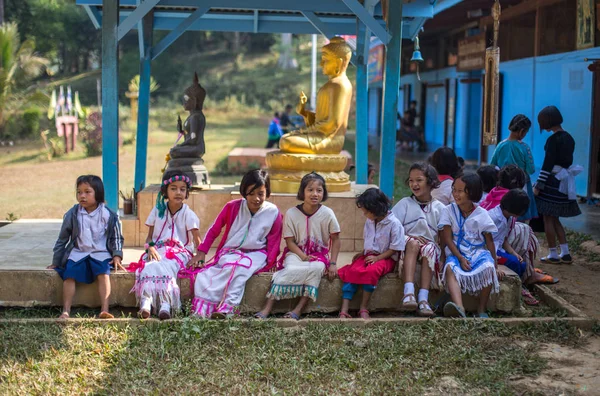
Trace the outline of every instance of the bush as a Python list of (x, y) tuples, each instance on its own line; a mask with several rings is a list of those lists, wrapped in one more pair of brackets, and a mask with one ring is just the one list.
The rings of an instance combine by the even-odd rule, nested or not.
[(22, 118), (23, 124), (22, 129), (20, 135), (21, 138), (27, 138), (36, 137), (40, 131), (40, 119), (42, 115), (40, 108), (29, 108), (24, 111)]
[(87, 118), (81, 132), (83, 143), (86, 149), (87, 156), (97, 156), (102, 154), (102, 118), (100, 112), (92, 112)]

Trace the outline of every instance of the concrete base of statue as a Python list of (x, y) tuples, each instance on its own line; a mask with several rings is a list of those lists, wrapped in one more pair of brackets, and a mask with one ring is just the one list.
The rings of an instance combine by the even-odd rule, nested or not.
[(299, 154), (285, 153), (281, 151), (267, 153), (266, 161), (269, 171), (271, 183), (271, 191), (279, 193), (297, 193), (302, 177), (308, 173), (313, 172), (319, 173), (326, 181), (328, 192), (346, 192), (351, 190), (351, 185), (349, 175), (343, 171), (346, 169), (348, 158), (342, 154)]
[(202, 188), (208, 186), (210, 182), (208, 171), (204, 164), (204, 160), (200, 158), (180, 158), (169, 160), (165, 169), (165, 172), (170, 171), (180, 171), (190, 178), (194, 187)]

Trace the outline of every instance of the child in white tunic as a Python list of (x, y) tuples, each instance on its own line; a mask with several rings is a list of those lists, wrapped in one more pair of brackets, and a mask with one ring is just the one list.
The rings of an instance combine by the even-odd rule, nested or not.
[(480, 294), (478, 313), (479, 317), (484, 318), (489, 317), (485, 312), (490, 292), (497, 293), (499, 290), (498, 277), (502, 277), (503, 273), (497, 269), (496, 251), (492, 235), (497, 229), (486, 210), (474, 204), (481, 199), (482, 191), (482, 184), (478, 174), (470, 173), (458, 177), (453, 183), (453, 196), (456, 202), (444, 208), (439, 224), (446, 249), (447, 258), (443, 274), (446, 290), (450, 293), (452, 300), (444, 306), (444, 315), (465, 317), (465, 313), (461, 293)]
[(199, 225), (199, 218), (183, 201), (189, 197), (189, 190), (192, 185), (190, 179), (181, 173), (173, 172), (166, 172), (163, 177), (161, 188), (157, 198), (157, 205), (152, 210), (146, 221), (146, 225), (149, 229), (145, 245), (146, 249), (139, 262), (130, 266), (130, 270), (136, 270), (136, 282), (131, 291), (135, 293), (140, 306), (139, 316), (144, 319), (150, 316), (151, 309), (158, 314), (160, 319), (169, 319), (174, 312), (179, 311), (181, 307), (180, 290), (176, 280), (179, 271), (186, 268), (193, 256), (193, 252), (200, 242)]
[[(406, 246), (402, 269), (404, 284), (404, 295), (402, 301), (402, 310), (408, 312), (417, 310), (418, 315), (429, 317), (434, 314), (428, 301), (430, 287), (439, 288), (441, 284), (441, 250), (438, 244), (438, 225), (442, 212), (445, 207), (442, 203), (432, 198), (432, 193), (440, 184), (437, 173), (431, 165), (424, 163), (416, 163), (411, 166), (407, 182), (412, 192), (412, 196), (404, 198), (396, 204), (392, 211), (402, 224), (406, 235)], [(417, 299), (415, 299), (414, 282), (418, 260), (421, 264), (420, 288)]]
[[(246, 283), (253, 274), (267, 271), (275, 266), (280, 249), (282, 218), (278, 208), (273, 204), (264, 200), (270, 196), (270, 182), (266, 171), (254, 170), (249, 172), (243, 177), (239, 191), (244, 198), (227, 203), (207, 233), (204, 241), (198, 248), (199, 253), (192, 262), (197, 263), (202, 267), (195, 277), (194, 285), (193, 314), (202, 317), (209, 317), (213, 319), (223, 319), (236, 313), (243, 296)], [(204, 263), (205, 255), (221, 232), (225, 226), (225, 233), (218, 247), (216, 255), (205, 265)]]
[(326, 269), (330, 280), (334, 279), (337, 274), (336, 262), (341, 244), (339, 238), (340, 227), (333, 211), (320, 203), (327, 200), (327, 191), (325, 181), (323, 177), (314, 172), (304, 176), (301, 182), (297, 198), (304, 203), (288, 210), (285, 216), (283, 236), (287, 246), (282, 257), (279, 262), (279, 270), (273, 276), (271, 287), (267, 295), (267, 302), (263, 310), (254, 315), (262, 319), (268, 317), (276, 300), (300, 297), (300, 300), (294, 309), (284, 316), (298, 320), (309, 299), (316, 301), (321, 279)]

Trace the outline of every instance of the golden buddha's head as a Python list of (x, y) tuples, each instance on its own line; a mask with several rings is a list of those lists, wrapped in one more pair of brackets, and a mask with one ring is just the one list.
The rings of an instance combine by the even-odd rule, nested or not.
[(206, 92), (203, 87), (199, 83), (197, 73), (195, 73), (193, 84), (187, 88), (184, 92), (183, 101), (185, 110), (189, 111), (196, 110), (202, 110), (204, 100), (206, 96)]
[(343, 38), (336, 36), (331, 39), (329, 44), (322, 47), (322, 53), (321, 66), (325, 75), (330, 76), (337, 76), (346, 71), (352, 55), (352, 48), (347, 44)]

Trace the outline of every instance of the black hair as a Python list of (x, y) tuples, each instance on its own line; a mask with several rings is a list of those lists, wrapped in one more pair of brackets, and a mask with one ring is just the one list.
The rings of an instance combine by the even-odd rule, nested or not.
[(489, 193), (497, 185), (498, 175), (498, 171), (494, 165), (486, 165), (478, 168), (476, 172), (480, 176), (482, 183), (484, 192)]
[(470, 201), (474, 202), (478, 202), (481, 200), (483, 193), (483, 187), (481, 179), (477, 173), (469, 172), (464, 174), (460, 175), (454, 180), (453, 185), (454, 187), (456, 180), (462, 180), (465, 185), (465, 191), (468, 196)]
[(302, 178), (299, 189), (297, 195), (297, 200), (301, 201), (305, 201), (305, 196), (304, 192), (306, 188), (311, 182), (316, 181), (320, 182), (323, 189), (323, 197), (322, 202), (326, 201), (328, 197), (328, 193), (325, 180), (322, 176), (317, 173), (313, 171), (313, 172), (307, 174)]
[(409, 176), (406, 178), (405, 183), (408, 187), (409, 185), (410, 173), (414, 170), (418, 170), (422, 172), (425, 176), (427, 185), (433, 190), (439, 187), (441, 183), (438, 178), (438, 174), (433, 166), (425, 162), (417, 162), (412, 164), (408, 172)]
[(387, 196), (378, 188), (369, 188), (359, 195), (356, 199), (356, 205), (358, 208), (362, 208), (371, 213), (377, 217), (381, 217), (386, 216), (391, 206), (391, 202)]
[(525, 172), (514, 164), (511, 164), (504, 167), (499, 171), (498, 176), (498, 180), (497, 185), (510, 190), (515, 189), (521, 189), (525, 186), (526, 182), (526, 177)]
[(520, 216), (524, 215), (527, 211), (530, 204), (530, 200), (526, 192), (521, 189), (512, 189), (503, 196), (501, 200), (500, 205), (501, 209), (505, 210), (510, 213), (515, 215)]
[[(266, 197), (269, 198), (271, 193), (270, 184), (270, 180), (268, 172), (265, 170), (257, 169), (246, 172), (242, 178), (239, 191), (241, 195), (245, 198), (251, 193), (258, 188), (265, 186), (266, 190)], [(249, 192), (248, 190), (251, 186), (255, 186)]]
[[(174, 170), (170, 171), (166, 171), (163, 175), (162, 180), (164, 183), (164, 181), (176, 176), (187, 176), (182, 171)], [(166, 184), (162, 183), (160, 189), (163, 196), (166, 200), (168, 197), (168, 193), (167, 195), (169, 185), (164, 185)], [(186, 197), (184, 198), (188, 199), (189, 197), (189, 191), (190, 189), (186, 182)]]
[(522, 114), (518, 114), (514, 116), (510, 122), (508, 129), (512, 132), (518, 132), (522, 130), (527, 131), (530, 129), (532, 124), (530, 119), (526, 116)]
[(280, 117), (279, 112), (275, 112), (274, 115), (274, 117), (279, 118)]
[(457, 156), (457, 160), (459, 167), (460, 168), (462, 169), (464, 167), (465, 163), (465, 161), (463, 157), (459, 156)]
[(547, 106), (540, 111), (538, 115), (538, 120), (539, 126), (541, 130), (548, 130), (554, 127), (559, 126), (563, 123), (563, 118), (560, 112), (557, 107), (553, 106)]
[(451, 148), (445, 147), (441, 147), (434, 152), (429, 159), (429, 163), (434, 167), (439, 174), (444, 175), (448, 175), (454, 178), (456, 178), (460, 171), (460, 168), (457, 157), (455, 153)]
[(416, 100), (412, 100), (411, 99), (410, 104), (417, 104), (417, 101)]
[(95, 199), (97, 203), (105, 203), (105, 197), (104, 186), (101, 178), (95, 175), (82, 175), (77, 178), (76, 183), (76, 188), (85, 183), (89, 184), (94, 191)]
[(287, 109), (291, 109), (294, 107), (290, 104), (287, 104), (285, 107), (286, 111)]

